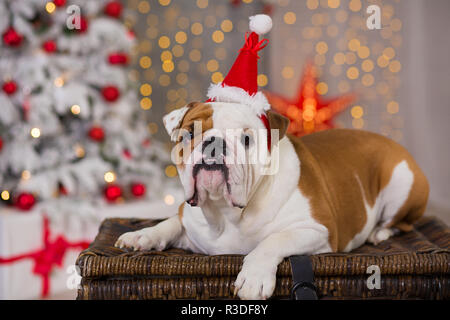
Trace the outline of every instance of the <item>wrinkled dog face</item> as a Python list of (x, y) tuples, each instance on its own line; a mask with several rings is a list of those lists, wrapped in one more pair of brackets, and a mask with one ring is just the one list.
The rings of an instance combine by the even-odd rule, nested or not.
[(164, 117), (164, 124), (176, 145), (172, 152), (172, 159), (177, 165), (179, 175), (185, 191), (186, 201), (192, 206), (200, 206), (206, 201), (212, 201), (224, 199), (229, 206), (242, 208), (246, 206), (249, 198), (262, 173), (261, 169), (268, 162), (269, 154), (267, 144), (267, 132), (261, 120), (248, 106), (236, 103), (226, 103), (218, 102), (206, 103), (194, 102), (183, 108), (176, 110)]

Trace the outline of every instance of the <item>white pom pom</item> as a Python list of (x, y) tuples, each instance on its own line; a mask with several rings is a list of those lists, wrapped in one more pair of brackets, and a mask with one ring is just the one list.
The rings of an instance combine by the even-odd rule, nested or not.
[(271, 30), (272, 26), (272, 19), (267, 15), (263, 14), (259, 14), (254, 16), (249, 17), (250, 20), (249, 25), (250, 31), (257, 33), (258, 35), (262, 35), (267, 33)]

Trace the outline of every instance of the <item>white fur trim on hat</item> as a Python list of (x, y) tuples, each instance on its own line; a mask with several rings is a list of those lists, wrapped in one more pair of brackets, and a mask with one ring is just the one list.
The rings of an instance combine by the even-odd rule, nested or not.
[(257, 33), (258, 35), (262, 35), (267, 33), (271, 30), (272, 26), (272, 20), (270, 16), (263, 14), (259, 14), (254, 16), (249, 17), (250, 20), (249, 25), (250, 31)]
[(226, 86), (222, 86), (222, 82), (217, 84), (211, 84), (208, 91), (207, 95), (211, 100), (219, 102), (228, 102), (239, 103), (247, 105), (253, 109), (257, 115), (263, 114), (270, 109), (270, 105), (266, 97), (262, 92), (258, 92), (251, 96), (243, 89), (238, 87)]
[(166, 129), (171, 138), (172, 141), (176, 141), (176, 131), (179, 127), (181, 122), (189, 108), (185, 105), (184, 107), (177, 109), (174, 110), (168, 114), (163, 117), (163, 122)]

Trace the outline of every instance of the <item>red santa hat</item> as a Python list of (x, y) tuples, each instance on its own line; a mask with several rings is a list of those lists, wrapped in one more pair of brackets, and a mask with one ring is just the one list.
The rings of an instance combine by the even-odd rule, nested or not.
[[(245, 38), (245, 42), (228, 74), (222, 82), (217, 84), (211, 84), (207, 94), (208, 98), (207, 102), (231, 102), (244, 104), (249, 106), (261, 119), (268, 130), (269, 128), (269, 123), (265, 112), (270, 109), (270, 105), (263, 92), (258, 92), (257, 77), (258, 73), (257, 68), (258, 52), (268, 44), (268, 39), (259, 40), (259, 35), (262, 35), (270, 31), (272, 27), (272, 20), (268, 15), (260, 14), (250, 17), (249, 23), (250, 33), (246, 33)], [(163, 118), (165, 127), (172, 140), (176, 140), (175, 130), (189, 108), (186, 106), (182, 108), (174, 110)], [(270, 150), (270, 131), (269, 129), (268, 140)]]
[(260, 14), (251, 17), (249, 22), (250, 34), (245, 33), (245, 42), (228, 74), (221, 83), (211, 85), (207, 94), (208, 98), (207, 102), (232, 102), (244, 104), (249, 106), (254, 110), (257, 115), (265, 117), (265, 113), (270, 107), (269, 103), (265, 96), (262, 92), (258, 92), (257, 77), (258, 73), (257, 68), (258, 52), (268, 44), (268, 39), (259, 40), (259, 36), (264, 34), (270, 31), (272, 27), (272, 20), (268, 15)]

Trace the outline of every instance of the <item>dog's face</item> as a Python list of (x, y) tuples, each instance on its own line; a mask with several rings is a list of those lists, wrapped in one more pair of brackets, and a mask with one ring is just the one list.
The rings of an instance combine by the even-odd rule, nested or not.
[[(172, 153), (172, 158), (176, 164), (182, 184), (184, 188), (186, 201), (192, 206), (200, 206), (206, 201), (215, 201), (224, 199), (229, 206), (242, 208), (246, 206), (251, 195), (263, 173), (263, 169), (270, 161), (271, 154), (268, 150), (267, 130), (261, 120), (249, 106), (237, 103), (211, 102), (207, 103), (193, 102), (182, 108), (174, 111), (163, 118), (166, 128), (176, 145)], [(271, 128), (281, 130), (278, 135), (280, 140), (284, 136), (288, 123), (287, 119), (273, 112), (268, 112), (268, 118)]]

